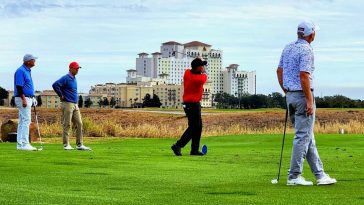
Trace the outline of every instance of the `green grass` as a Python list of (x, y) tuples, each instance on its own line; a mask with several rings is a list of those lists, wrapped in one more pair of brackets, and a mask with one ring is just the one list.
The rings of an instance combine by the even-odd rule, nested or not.
[[(180, 157), (173, 156), (169, 147), (176, 140), (172, 139), (119, 139), (91, 141), (87, 144), (93, 148), (93, 152), (69, 151), (63, 151), (60, 144), (47, 144), (42, 152), (27, 152), (15, 150), (15, 144), (0, 143), (0, 204), (161, 204), (293, 204), (364, 204), (364, 140), (362, 136), (356, 135), (317, 135), (316, 139), (320, 155), (326, 170), (331, 176), (337, 178), (338, 183), (332, 186), (290, 187), (285, 185), (287, 171), (289, 163), (292, 135), (287, 138), (280, 184), (272, 185), (270, 180), (276, 178), (281, 144), (281, 135), (246, 135), (242, 136), (231, 136), (203, 138), (201, 142), (209, 145), (209, 154), (203, 157), (189, 156), (187, 146), (183, 151), (184, 156)], [(310, 180), (315, 180), (305, 161), (304, 176)]]

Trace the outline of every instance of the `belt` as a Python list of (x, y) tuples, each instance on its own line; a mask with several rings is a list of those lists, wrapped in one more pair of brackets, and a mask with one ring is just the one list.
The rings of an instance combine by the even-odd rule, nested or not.
[(70, 103), (77, 104), (77, 102), (72, 102), (64, 100), (65, 101), (60, 101), (63, 103)]
[(200, 102), (196, 102), (198, 103), (183, 103), (184, 105), (189, 106), (193, 106), (200, 105)]
[[(303, 92), (303, 90), (287, 90), (287, 92)], [(313, 92), (315, 90), (313, 89), (309, 89)]]
[[(31, 98), (36, 97), (34, 96), (26, 96), (24, 97)], [(16, 95), (15, 97), (22, 97), (17, 95)]]

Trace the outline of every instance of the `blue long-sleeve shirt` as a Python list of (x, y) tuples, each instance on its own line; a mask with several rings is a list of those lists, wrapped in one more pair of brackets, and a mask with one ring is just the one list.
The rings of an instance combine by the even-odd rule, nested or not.
[(70, 74), (68, 74), (66, 75), (61, 77), (60, 79), (53, 83), (52, 87), (59, 97), (64, 97), (64, 101), (68, 102), (77, 103), (79, 103), (78, 102), (77, 81), (75, 77)]

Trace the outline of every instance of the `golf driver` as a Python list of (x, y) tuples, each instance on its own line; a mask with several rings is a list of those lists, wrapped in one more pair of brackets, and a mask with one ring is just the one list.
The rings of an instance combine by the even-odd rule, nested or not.
[(279, 168), (278, 172), (277, 179), (275, 179), (271, 180), (272, 185), (273, 184), (277, 184), (279, 182), (280, 174), (281, 166), (282, 162), (282, 158), (284, 146), (286, 131), (288, 116), (288, 108), (287, 106), (286, 111), (285, 117), (284, 130), (282, 144), (282, 146), (280, 156)]
[(42, 151), (43, 149), (43, 144), (40, 133), (38, 119), (37, 115), (36, 106), (34, 106), (35, 119), (36, 121), (37, 131), (39, 139), (40, 145), (41, 147), (36, 150), (38, 151)]
[(178, 53), (181, 54), (185, 56), (193, 58), (194, 57), (196, 57), (189, 54), (187, 54), (180, 52), (176, 51), (172, 51), (172, 56), (175, 56), (177, 52)]

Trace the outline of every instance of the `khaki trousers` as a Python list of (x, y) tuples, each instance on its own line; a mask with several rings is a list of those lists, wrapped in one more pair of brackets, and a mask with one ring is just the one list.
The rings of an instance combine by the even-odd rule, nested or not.
[(65, 147), (69, 144), (69, 140), (70, 130), (72, 123), (75, 125), (76, 129), (76, 145), (79, 146), (83, 144), (83, 127), (80, 110), (79, 109), (78, 104), (67, 102), (62, 102), (62, 115), (63, 135), (63, 143)]

